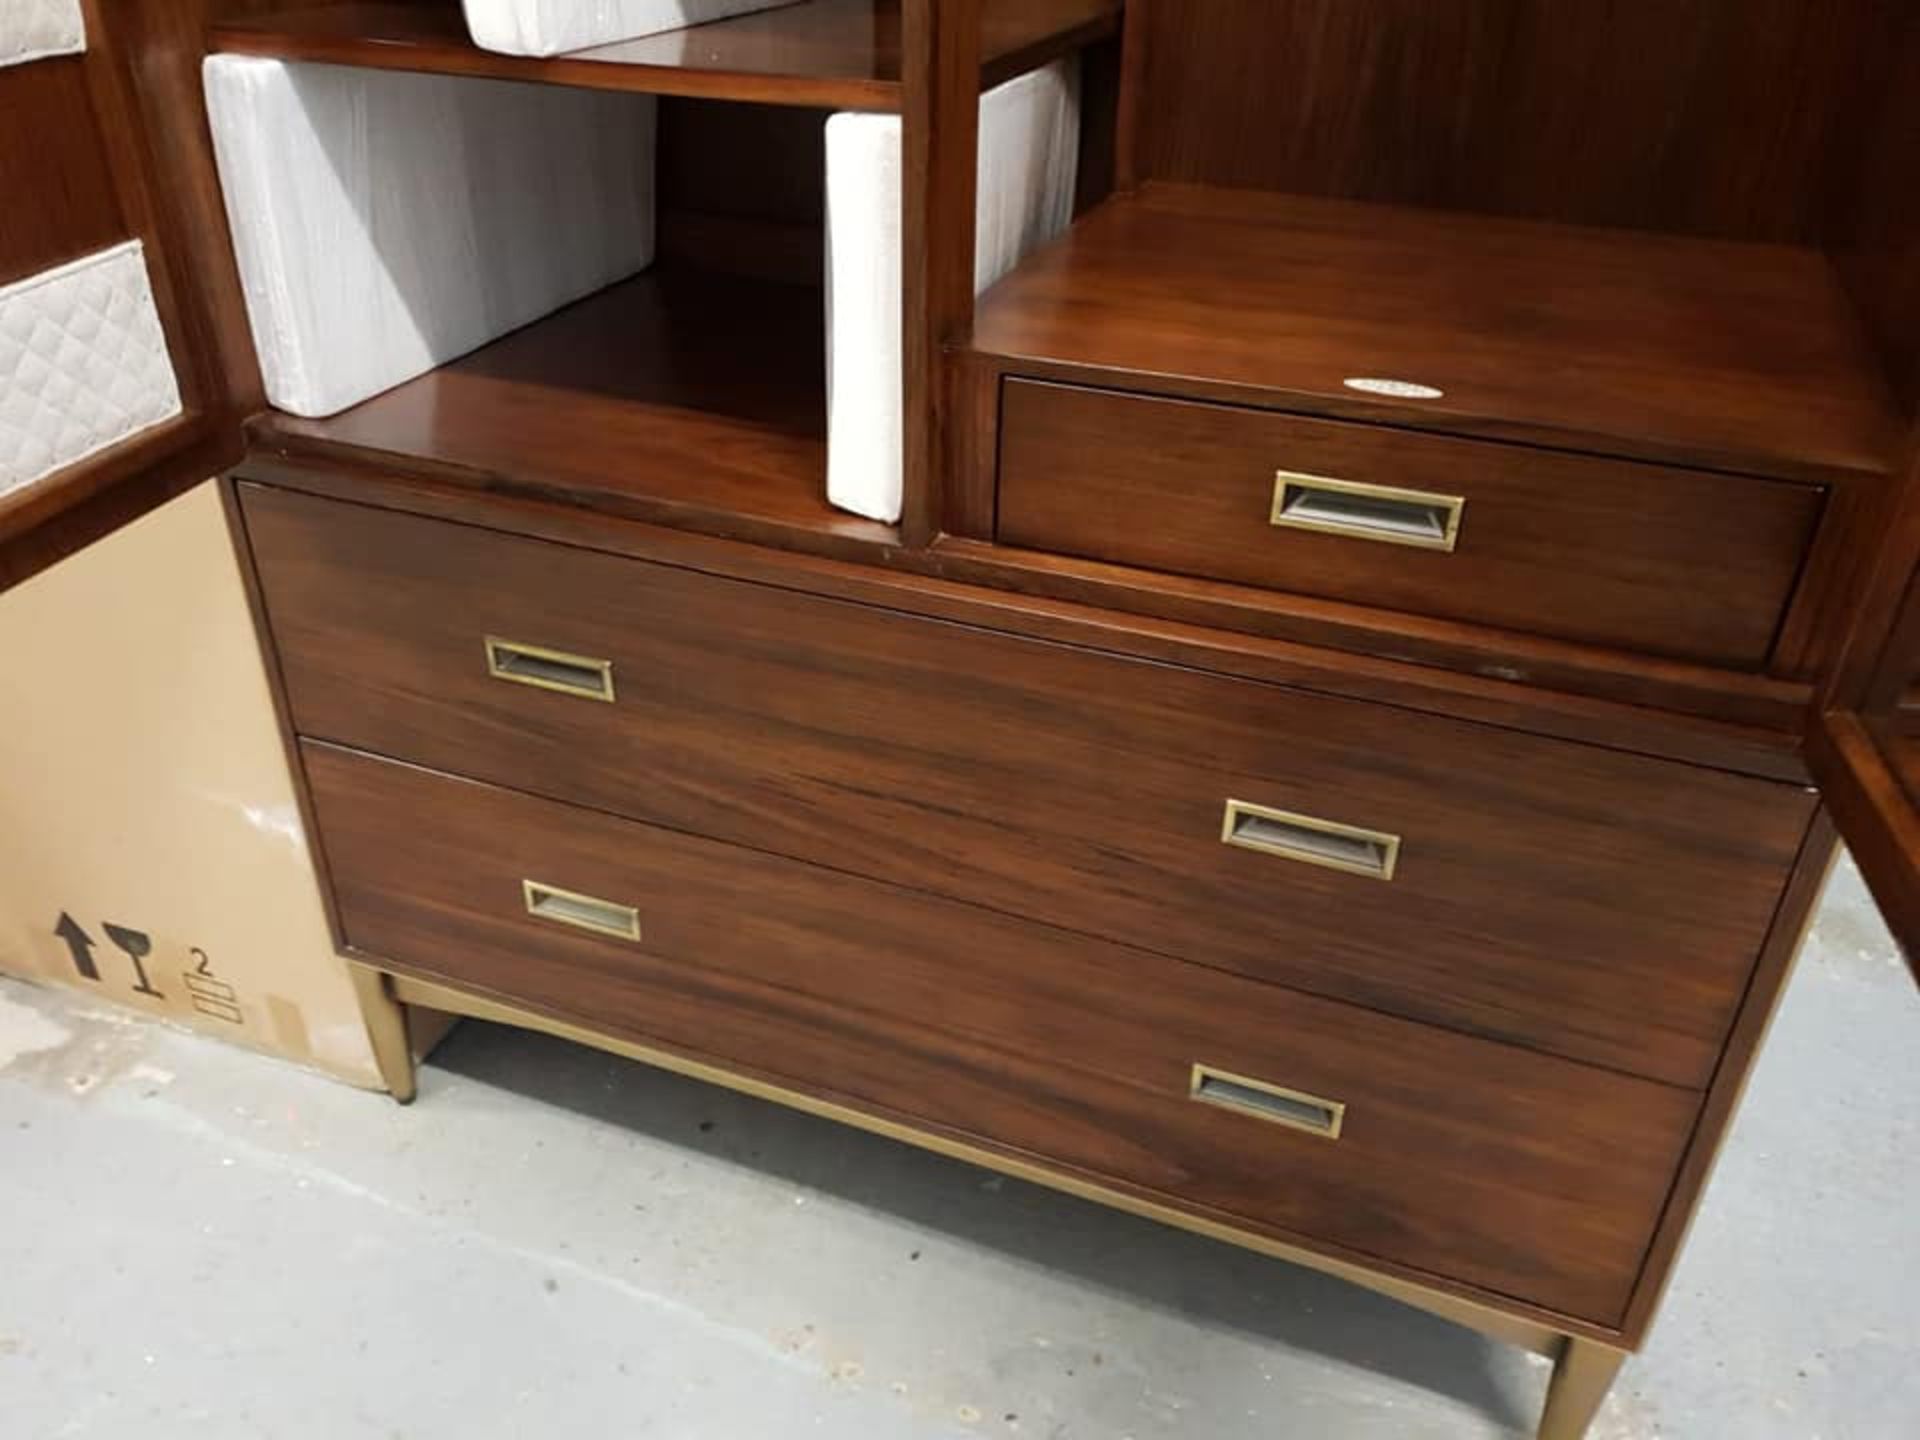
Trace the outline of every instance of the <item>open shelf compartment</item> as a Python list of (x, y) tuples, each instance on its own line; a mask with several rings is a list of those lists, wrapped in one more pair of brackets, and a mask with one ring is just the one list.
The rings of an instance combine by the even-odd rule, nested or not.
[(887, 544), (898, 538), (895, 527), (832, 509), (824, 496), (827, 461), (823, 322), (819, 289), (667, 263), (624, 281), (335, 416), (315, 420), (270, 412), (253, 423), (255, 444), (269, 453), (350, 462), (390, 474), (587, 507), (605, 513), (776, 542), (799, 532)]

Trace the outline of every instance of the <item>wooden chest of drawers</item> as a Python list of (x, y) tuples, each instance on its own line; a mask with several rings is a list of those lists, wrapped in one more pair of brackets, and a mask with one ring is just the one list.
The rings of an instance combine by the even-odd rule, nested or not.
[[(277, 491), (248, 488), (244, 508), (294, 725), (301, 734), (990, 907), (1103, 938), (1683, 1086), (1708, 1083), (1814, 807), (1804, 791), (1637, 756), (1090, 651)], [(497, 653), (573, 656), (527, 677), (498, 673)]]
[[(1464, 29), (1435, 6), (1278, 0), (803, 0), (694, 31), (547, 60), (481, 50), (453, 6), (132, 0), (88, 7), (87, 51), (0, 69), (0, 170), (34, 195), (0, 231), (0, 292), (111, 246), (145, 257), (147, 359), (172, 361), (169, 418), (23, 481), (0, 454), (0, 586), (29, 575), (205, 476), (221, 472), (333, 913), (396, 1096), (413, 1093), (403, 1002), (548, 1029), (1343, 1275), (1554, 1357), (1543, 1436), (1574, 1440), (1650, 1321), (1842, 826), (1904, 937), (1920, 941), (1920, 315), (1912, 157), (1920, 114), (1920, 11), (1866, 0), (1790, 0), (1770, 28), (1729, 0), (1684, 6), (1519, 4)], [(332, 416), (273, 414), (254, 335), (284, 371), (285, 275), (252, 247), (243, 294), (200, 89), (205, 55), (430, 75), (449, 97), (475, 77), (644, 94), (652, 266), (482, 346)], [(430, 328), (508, 237), (448, 217), (482, 176), (383, 187), (373, 296), (387, 329)], [(901, 265), (867, 296), (822, 293), (841, 192), (821, 170), (832, 110), (888, 112), (871, 238)], [(876, 307), (871, 415), (828, 390), (829, 302)], [(1054, 64), (1055, 137), (1013, 158), (980, 93)], [(550, 258), (516, 241), (499, 283), (464, 295), (473, 314), (522, 314), (513, 274)], [(858, 517), (826, 503), (853, 433), (868, 480)], [(1057, 214), (1006, 215), (1001, 184), (1042, 172)], [(576, 224), (530, 193), (496, 212)], [(399, 154), (356, 130), (332, 160)], [(455, 244), (420, 265), (408, 219)], [(289, 272), (317, 258), (276, 233)]]

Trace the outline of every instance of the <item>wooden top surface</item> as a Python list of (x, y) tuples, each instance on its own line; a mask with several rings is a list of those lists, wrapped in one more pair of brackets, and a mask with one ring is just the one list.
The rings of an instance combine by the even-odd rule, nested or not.
[[(410, 4), (375, 0), (236, 17), (215, 27), (211, 46), (219, 51), (392, 69), (485, 76), (580, 86), (810, 106), (888, 111), (902, 106), (900, 0), (814, 0), (545, 59), (498, 54), (473, 45), (457, 0), (431, 0)], [(1116, 30), (1119, 0), (984, 0), (982, 88), (1002, 82)]]
[[(1173, 381), (1178, 393), (1788, 478), (1827, 480), (1884, 471), (1903, 427), (1833, 270), (1818, 252), (1267, 193), (1156, 184), (1108, 203), (1015, 272), (981, 302), (974, 348), (1097, 382)], [(1345, 387), (1349, 378), (1407, 381), (1444, 391), (1437, 400), (1367, 395)]]

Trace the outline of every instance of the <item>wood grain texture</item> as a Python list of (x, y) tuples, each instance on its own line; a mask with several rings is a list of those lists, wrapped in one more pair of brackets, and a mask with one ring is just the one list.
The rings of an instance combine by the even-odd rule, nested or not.
[[(1823, 492), (1810, 487), (1409, 434), (1396, 430), (1013, 379), (1003, 387), (998, 532), (1003, 543), (1282, 589), (1696, 660), (1756, 667), (1766, 658), (1821, 513)], [(1452, 553), (1284, 528), (1271, 524), (1277, 470), (1464, 499), (1457, 545)]]
[[(975, 348), (1017, 362), (1050, 362), (1086, 382), (1165, 390), (1165, 379), (1185, 380), (1196, 398), (1240, 401), (1665, 462), (1815, 481), (1885, 475), (1904, 427), (1831, 265), (1817, 251), (1634, 234), (1317, 199), (1153, 185), (1103, 206), (985, 296), (976, 317)], [(1444, 390), (1444, 399), (1401, 401), (1359, 395), (1343, 383), (1353, 377), (1409, 381)]]
[[(705, 1056), (739, 1061), (855, 1103), (880, 1103), (978, 1138), (1271, 1226), (1604, 1323), (1621, 1314), (1697, 1103), (1689, 1093), (1402, 1022), (806, 866), (310, 744), (306, 758), (347, 934), (354, 946), (411, 968)], [(1342, 1138), (1331, 1142), (1188, 1100), (1188, 1073), (1196, 1060), (1346, 1103)], [(645, 938), (638, 945), (587, 935), (525, 915), (520, 882), (529, 877), (638, 907)]]
[(975, 299), (979, 111), (974, 80), (981, 59), (983, 12), (980, 0), (903, 0), (903, 61), (906, 90), (902, 128), (902, 486), (901, 535), (908, 546), (925, 546), (941, 531), (948, 504), (945, 491), (959, 445), (961, 378), (948, 347), (965, 343), (971, 331)]
[(796, 532), (885, 546), (897, 538), (893, 528), (833, 510), (825, 501), (826, 443), (824, 300), (821, 290), (688, 267), (658, 266), (334, 417), (315, 420), (272, 414), (254, 424), (255, 446), (270, 453), (335, 459), (497, 493), (548, 498), (659, 523), (687, 523), (748, 539), (777, 541)]
[[(228, 20), (217, 28), (212, 41), (217, 50), (373, 67), (539, 81), (579, 86), (839, 109), (896, 111), (904, 105), (902, 0), (813, 0), (551, 58), (510, 57), (474, 46), (455, 0), (387, 1), (289, 9)], [(983, 0), (982, 49), (973, 88), (988, 88), (1116, 32), (1119, 0)]]
[(662, 261), (789, 284), (821, 286), (825, 271), (825, 111), (668, 97), (660, 100), (656, 172), (659, 256)]
[(1849, 158), (1855, 163), (1831, 209), (1826, 236), (1850, 292), (1875, 339), (1908, 412), (1920, 416), (1920, 188), (1913, 179), (1920, 148), (1920, 11), (1909, 5), (1880, 6), (1878, 40), (1870, 64), (1861, 71), (1861, 90), (1868, 120)]
[[(1292, 641), (1143, 613), (1124, 587), (1084, 586), (1093, 597), (1115, 592), (1118, 605), (1055, 597), (1022, 588), (1030, 573), (1007, 564), (998, 548), (948, 538), (929, 551), (894, 550), (883, 565), (765, 547), (610, 517), (566, 505), (488, 495), (338, 464), (278, 460), (256, 453), (245, 461), (245, 476), (292, 492), (479, 526), (790, 590), (1350, 698), (1369, 700), (1758, 777), (1807, 783), (1798, 752), (1810, 688), (1670, 662), (1645, 662), (1634, 682), (1642, 703), (1622, 703), (1579, 693), (1577, 684), (1522, 683), (1565, 677), (1537, 652), (1516, 672), (1512, 654), (1480, 649), (1451, 669)], [(1139, 572), (1053, 557), (1049, 565), (1131, 577)], [(1612, 653), (1607, 676), (1617, 681), (1621, 657)], [(1382, 630), (1363, 636), (1375, 649), (1386, 643)], [(1657, 707), (1643, 699), (1653, 694), (1674, 703)], [(1591, 687), (1594, 675), (1582, 670), (1574, 678)], [(1573, 648), (1539, 643), (1535, 652)]]
[(1134, 0), (1129, 25), (1145, 30), (1141, 170), (1148, 177), (1736, 238), (1809, 244), (1821, 241), (1830, 181), (1859, 134), (1853, 106), (1870, 65), (1886, 0), (1617, 0), (1603, 5), (1561, 0)]
[(84, 59), (66, 57), (0, 69), (0, 196), (9, 197), (0, 206), (0, 286), (123, 242), (131, 231), (116, 191), (90, 95)]
[[(1212, 965), (1687, 1086), (1710, 1074), (1812, 804), (1801, 790), (951, 625), (246, 486), (243, 502), (297, 729), (301, 733), (958, 898)], [(1405, 836), (1399, 872), (1389, 885), (1226, 846), (1218, 838), (1230, 797)], [(487, 634), (613, 661), (618, 704), (595, 704), (489, 679), (482, 657)]]

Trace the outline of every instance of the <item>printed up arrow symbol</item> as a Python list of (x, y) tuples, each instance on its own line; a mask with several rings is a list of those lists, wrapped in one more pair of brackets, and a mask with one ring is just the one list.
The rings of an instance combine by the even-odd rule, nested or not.
[(92, 957), (92, 950), (95, 943), (85, 930), (64, 910), (53, 933), (65, 942), (69, 949), (75, 968), (81, 977), (96, 982), (100, 981), (100, 975)]

